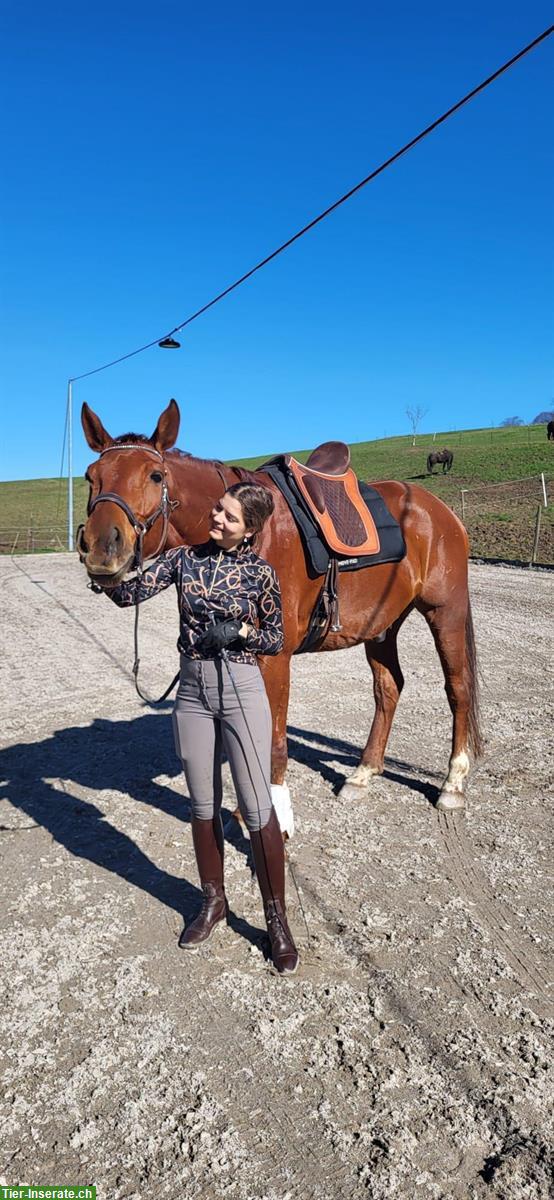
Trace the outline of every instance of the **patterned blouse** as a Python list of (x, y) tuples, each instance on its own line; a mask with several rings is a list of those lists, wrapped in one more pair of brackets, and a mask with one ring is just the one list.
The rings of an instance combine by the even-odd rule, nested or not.
[(105, 593), (119, 607), (130, 606), (150, 598), (174, 584), (177, 588), (180, 619), (179, 651), (188, 658), (200, 660), (214, 656), (199, 650), (198, 643), (212, 623), (212, 613), (217, 622), (233, 618), (253, 626), (240, 649), (228, 648), (228, 657), (235, 662), (255, 663), (257, 655), (277, 655), (283, 647), (282, 611), (279, 582), (272, 566), (244, 545), (233, 551), (224, 551), (210, 541), (198, 546), (185, 546), (168, 550), (143, 572), (141, 580), (137, 578), (122, 583)]

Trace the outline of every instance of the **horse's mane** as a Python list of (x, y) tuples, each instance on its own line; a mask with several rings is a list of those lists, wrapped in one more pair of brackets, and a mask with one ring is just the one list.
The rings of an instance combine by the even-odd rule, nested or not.
[[(212, 466), (231, 469), (237, 474), (239, 481), (257, 481), (254, 472), (244, 468), (231, 464), (227, 464), (220, 460), (201, 459), (194, 456), (188, 451), (172, 447), (169, 453), (177, 455), (183, 458), (189, 458), (201, 463)], [(113, 444), (152, 445), (151, 439), (145, 435), (139, 434), (132, 432), (128, 432), (113, 438)]]
[(175, 454), (191, 459), (194, 462), (207, 466), (230, 470), (233, 470), (237, 476), (237, 481), (247, 481), (258, 482), (254, 473), (246, 468), (240, 467), (230, 463), (226, 463), (218, 459), (206, 459), (195, 456), (190, 452), (173, 448), (168, 453)]

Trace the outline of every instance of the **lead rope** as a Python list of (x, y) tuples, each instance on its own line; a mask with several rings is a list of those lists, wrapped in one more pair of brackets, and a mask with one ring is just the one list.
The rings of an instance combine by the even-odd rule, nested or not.
[[(138, 681), (140, 663), (138, 634), (140, 603), (135, 601), (134, 638), (134, 661), (132, 669), (136, 691), (140, 698), (151, 707), (155, 707), (163, 703), (168, 697), (179, 680), (180, 676), (179, 670), (161, 697), (155, 700), (142, 691)], [(137, 566), (136, 582), (139, 588), (143, 573), (143, 545), (144, 529), (137, 529), (137, 550), (136, 554)], [(220, 550), (207, 595), (211, 596), (215, 580), (222, 558), (222, 552)]]
[[(156, 707), (162, 704), (170, 694), (180, 678), (180, 669), (160, 698), (154, 700), (141, 690), (138, 680), (140, 662), (138, 634), (140, 603), (136, 599), (135, 604), (134, 633), (134, 660), (132, 670), (136, 692), (143, 701), (150, 707)], [(143, 541), (145, 529), (140, 527), (137, 531), (137, 550), (136, 554), (137, 568), (136, 584), (140, 587), (143, 574)], [(166, 540), (168, 519), (164, 510), (164, 528), (160, 545)]]
[[(150, 708), (156, 708), (157, 704), (163, 704), (179, 679), (181, 672), (177, 671), (175, 678), (170, 681), (169, 688), (165, 688), (163, 696), (158, 696), (157, 700), (152, 700), (151, 696), (146, 696), (146, 692), (141, 689), (138, 680), (138, 675), (140, 663), (138, 644), (138, 628), (139, 606), (137, 603), (134, 607), (134, 652), (133, 673), (134, 685), (140, 698), (145, 704), (149, 704)], [(140, 582), (140, 576), (144, 573), (140, 571), (137, 577)]]

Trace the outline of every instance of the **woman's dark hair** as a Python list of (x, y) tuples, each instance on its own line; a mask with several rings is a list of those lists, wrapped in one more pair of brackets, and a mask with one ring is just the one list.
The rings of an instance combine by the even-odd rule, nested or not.
[(235, 483), (226, 489), (226, 494), (233, 496), (238, 500), (241, 506), (246, 526), (254, 531), (254, 537), (262, 530), (267, 520), (274, 511), (274, 502), (272, 494), (269, 489), (260, 484), (256, 484), (244, 481)]

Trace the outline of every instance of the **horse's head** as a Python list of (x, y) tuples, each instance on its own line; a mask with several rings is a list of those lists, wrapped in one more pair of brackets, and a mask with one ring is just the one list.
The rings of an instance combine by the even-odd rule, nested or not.
[(150, 439), (134, 433), (112, 438), (98, 417), (85, 402), (82, 408), (81, 418), (86, 440), (91, 448), (99, 453), (99, 458), (87, 468), (86, 477), (90, 485), (87, 522), (79, 531), (77, 542), (80, 557), (92, 579), (104, 586), (115, 586), (134, 563), (139, 545), (146, 556), (156, 554), (164, 542), (172, 503), (168, 496), (168, 476), (164, 453), (173, 446), (178, 435), (180, 416), (176, 402), (172, 400), (159, 419), (155, 430)]

